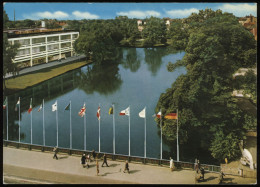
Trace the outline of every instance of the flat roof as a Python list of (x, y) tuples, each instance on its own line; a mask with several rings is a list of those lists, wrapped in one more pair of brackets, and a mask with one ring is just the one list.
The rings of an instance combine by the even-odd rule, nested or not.
[(44, 31), (33, 33), (16, 34), (14, 33), (7, 33), (7, 35), (9, 39), (12, 38), (26, 37), (30, 36), (34, 36), (47, 35), (55, 34), (64, 33), (73, 32), (77, 32), (79, 31), (71, 30), (63, 30), (61, 31)]

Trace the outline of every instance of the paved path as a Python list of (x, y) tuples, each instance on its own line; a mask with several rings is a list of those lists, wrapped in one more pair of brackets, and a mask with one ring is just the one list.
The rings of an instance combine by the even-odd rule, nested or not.
[[(19, 71), (19, 75), (30, 73), (36, 71), (47, 68), (63, 64), (65, 64), (72, 61), (79, 59), (85, 58), (85, 55), (81, 55), (79, 56), (75, 56), (69, 57), (65, 59), (63, 59), (60, 61), (58, 61), (58, 60), (47, 63), (42, 64), (30, 67), (25, 68)], [(11, 73), (10, 73), (6, 75), (5, 78), (9, 78), (13, 76)]]
[[(129, 166), (130, 170), (130, 174), (126, 173), (123, 173), (124, 166), (124, 162), (108, 160), (109, 167), (101, 167), (103, 161), (99, 160), (100, 172), (98, 177), (96, 174), (96, 167), (94, 162), (90, 162), (90, 168), (83, 168), (80, 163), (80, 156), (70, 156), (66, 154), (58, 154), (59, 160), (53, 159), (53, 153), (49, 152), (31, 151), (23, 149), (19, 149), (8, 147), (3, 147), (3, 169), (4, 183), (29, 184), (54, 184), (58, 183), (73, 184), (195, 184), (194, 176), (195, 172), (191, 170), (182, 169), (182, 170), (170, 172), (169, 168), (157, 166), (140, 164), (130, 162)], [(241, 178), (243, 177), (225, 176), (226, 183), (237, 184), (254, 184), (257, 179)], [(198, 184), (218, 184), (218, 174), (214, 173), (205, 173), (205, 181)]]

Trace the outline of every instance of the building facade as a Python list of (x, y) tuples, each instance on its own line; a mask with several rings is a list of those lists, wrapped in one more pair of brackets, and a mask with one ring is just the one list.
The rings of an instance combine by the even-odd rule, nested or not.
[(13, 61), (15, 63), (19, 63), (18, 66), (23, 67), (33, 66), (34, 65), (43, 63), (47, 63), (50, 61), (62, 59), (68, 57), (73, 56), (74, 54), (73, 44), (79, 36), (79, 32), (66, 32), (62, 31), (64, 32), (44, 33), (33, 35), (9, 37), (7, 41), (11, 44), (19, 43), (20, 47)]

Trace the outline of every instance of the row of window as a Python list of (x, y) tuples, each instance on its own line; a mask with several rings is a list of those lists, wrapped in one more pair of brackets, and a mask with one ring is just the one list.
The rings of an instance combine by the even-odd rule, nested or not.
[[(15, 45), (17, 43), (20, 43), (22, 45), (30, 45), (30, 39), (26, 38), (28, 39), (24, 39), (14, 40)], [(45, 43), (45, 39), (46, 39), (45, 37), (40, 37), (38, 38), (32, 38), (32, 44)], [(48, 37), (47, 35), (47, 43), (48, 42), (53, 42), (57, 41), (58, 43), (59, 39), (59, 36), (50, 36)], [(71, 35), (60, 35), (60, 39), (61, 41), (64, 40), (71, 40)], [(72, 34), (72, 40), (76, 39), (78, 36), (78, 34)], [(9, 43), (12, 44), (12, 42), (13, 41), (9, 40)]]
[[(18, 50), (16, 57), (17, 56), (30, 55), (30, 48), (25, 48), (27, 49), (22, 49)], [(32, 49), (32, 53), (36, 53), (46, 51), (46, 46), (41, 46), (39, 47), (33, 47)], [(47, 48), (48, 51), (53, 50), (58, 50), (59, 48), (59, 44), (55, 44), (51, 45), (48, 45)], [(61, 43), (61, 50), (62, 48), (71, 47), (71, 43), (70, 42), (68, 43)]]

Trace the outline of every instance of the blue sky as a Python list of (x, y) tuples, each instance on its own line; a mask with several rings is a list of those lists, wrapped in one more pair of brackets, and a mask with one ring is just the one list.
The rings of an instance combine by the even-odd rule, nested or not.
[(21, 20), (28, 19), (37, 20), (45, 18), (49, 19), (66, 20), (96, 19), (113, 19), (117, 16), (128, 16), (128, 18), (136, 18), (141, 19), (152, 16), (161, 18), (165, 17), (176, 18), (186, 18), (193, 12), (197, 13), (200, 9), (210, 8), (213, 10), (221, 9), (224, 12), (228, 12), (232, 13), (236, 16), (241, 17), (252, 14), (252, 15), (257, 16), (257, 3), (61, 3), (21, 3), (5, 2), (4, 5), (4, 9), (7, 13), (10, 20), (14, 20), (14, 9), (15, 13), (16, 20)]

